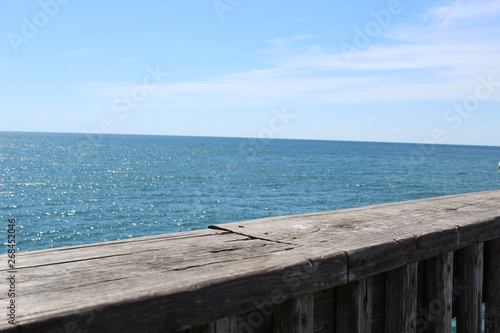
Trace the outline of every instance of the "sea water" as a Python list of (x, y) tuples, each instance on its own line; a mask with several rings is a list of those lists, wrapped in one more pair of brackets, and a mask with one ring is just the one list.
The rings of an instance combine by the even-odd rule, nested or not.
[(17, 219), (18, 251), (25, 251), (200, 229), (216, 224), (275, 216), (306, 213), (464, 193), (500, 189), (500, 177), (497, 166), (500, 159), (500, 147), (325, 141), (122, 135), (101, 135), (0, 132), (0, 219), (6, 226), (1, 231), (5, 237), (8, 219)]
[(274, 216), (297, 214), (464, 193), (500, 189), (500, 178), (497, 167), (500, 156), (500, 147), (325, 141), (121, 135), (100, 135), (0, 132), (0, 220), (7, 226), (0, 229), (0, 237), (6, 238), (8, 219), (16, 219), (17, 251), (25, 251), (200, 229), (216, 224)]

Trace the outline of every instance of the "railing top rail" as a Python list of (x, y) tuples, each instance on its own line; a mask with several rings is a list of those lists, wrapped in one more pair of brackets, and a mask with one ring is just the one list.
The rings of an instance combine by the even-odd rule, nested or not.
[[(267, 301), (278, 302), (305, 294), (326, 289), (467, 246), (472, 243), (500, 237), (500, 191), (476, 193), (371, 206), (328, 212), (271, 218), (212, 226), (207, 230), (154, 236), (110, 242), (22, 253), (18, 254), (16, 298), (19, 326), (31, 332), (52, 332), (77, 331), (80, 326), (90, 331), (151, 332), (172, 332), (223, 317), (253, 310), (257, 304)], [(0, 325), (0, 332), (16, 332), (15, 328), (3, 321)], [(1, 304), (6, 304), (7, 292), (0, 294)]]

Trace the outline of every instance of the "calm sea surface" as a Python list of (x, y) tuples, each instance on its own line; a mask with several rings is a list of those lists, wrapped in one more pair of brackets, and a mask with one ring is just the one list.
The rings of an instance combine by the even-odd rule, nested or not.
[(374, 204), (480, 191), (500, 189), (500, 178), (497, 167), (500, 156), (500, 147), (455, 146), (325, 141), (281, 140), (121, 135), (89, 136), (77, 134), (15, 133), (0, 133), (0, 219), (5, 225), (0, 236), (6, 239), (7, 219), (17, 219), (18, 249), (24, 251), (207, 228), (210, 224), (231, 222), (273, 216), (332, 210)]

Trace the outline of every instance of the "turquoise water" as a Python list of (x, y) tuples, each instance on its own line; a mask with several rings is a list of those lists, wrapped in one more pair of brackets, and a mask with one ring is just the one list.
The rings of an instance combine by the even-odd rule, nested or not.
[(80, 134), (14, 133), (0, 132), (0, 220), (18, 219), (18, 249), (24, 251), (149, 235), (201, 229), (211, 224), (328, 210), (454, 194), (500, 189), (500, 178), (497, 167), (500, 156), (500, 147), (458, 146), (425, 146), (410, 144), (323, 141), (117, 135), (91, 136)]

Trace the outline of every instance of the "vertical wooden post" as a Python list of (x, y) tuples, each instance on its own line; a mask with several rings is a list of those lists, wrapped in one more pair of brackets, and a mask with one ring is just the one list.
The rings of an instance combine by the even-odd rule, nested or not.
[(336, 332), (349, 333), (353, 333), (370, 332), (372, 324), (372, 277), (355, 281), (337, 288), (336, 301), (336, 317), (335, 321), (336, 325)]
[(484, 271), (485, 275), (484, 279), (485, 305), (485, 332), (488, 333), (500, 332), (500, 238), (486, 243), (485, 242), (484, 256), (485, 254), (484, 261), (485, 267)]
[(232, 316), (215, 321), (214, 326), (214, 332), (212, 333), (236, 333), (237, 329), (237, 323), (236, 316)]
[(200, 326), (184, 331), (180, 332), (182, 333), (212, 333), (211, 330), (211, 329), (213, 326), (213, 324), (205, 324)]
[(189, 330), (185, 333), (237, 333), (237, 318), (235, 315), (230, 317), (224, 318), (208, 324), (206, 324)]
[(308, 294), (275, 306), (273, 320), (273, 333), (313, 333), (313, 322), (314, 318), (313, 314), (314, 300), (313, 294)]
[(386, 306), (385, 333), (405, 333), (416, 332), (416, 318), (417, 296), (417, 283), (418, 263), (417, 262), (395, 269), (386, 273)]
[(481, 333), (482, 292), (483, 272), (483, 261), (484, 243), (477, 243), (457, 251), (457, 283), (460, 291), (457, 295), (457, 333)]
[(425, 265), (425, 284), (424, 301), (421, 322), (419, 322), (419, 332), (426, 333), (438, 332), (443, 333), (451, 333), (452, 310), (453, 288), (453, 252), (452, 252), (426, 260)]

